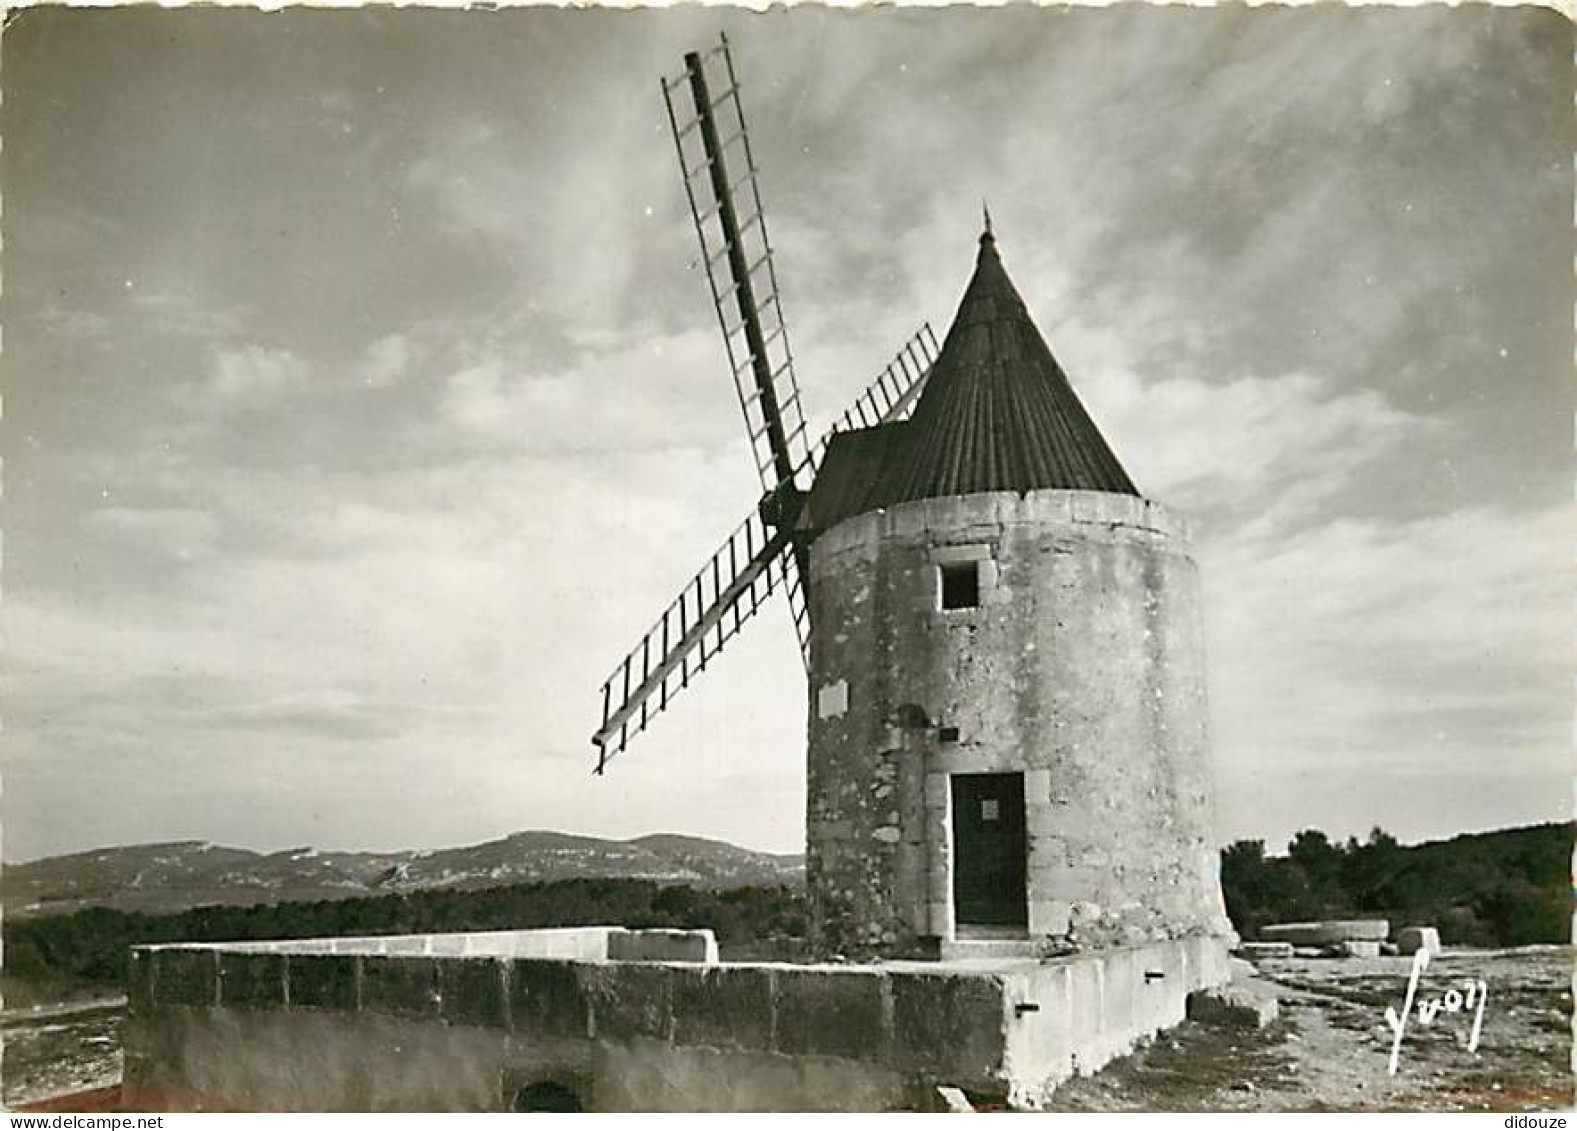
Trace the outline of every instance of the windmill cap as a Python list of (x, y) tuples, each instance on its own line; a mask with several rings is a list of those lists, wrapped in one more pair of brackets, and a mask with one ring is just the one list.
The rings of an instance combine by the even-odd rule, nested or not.
[(976, 266), (925, 389), (909, 421), (913, 456), (905, 475), (904, 495), (911, 498), (1000, 490), (1077, 489), (1136, 494), (1135, 487), (1085, 409), (1034, 322), (1002, 262), (994, 234), (988, 227), (981, 237)]
[(1085, 409), (1035, 324), (1001, 261), (994, 234), (989, 227), (981, 234), (975, 268), (926, 384), (908, 421), (835, 435), (810, 496), (805, 523), (821, 530), (855, 514), (921, 499), (1000, 491), (1026, 492), (1045, 489), (1084, 490), (1136, 495), (1138, 491)]

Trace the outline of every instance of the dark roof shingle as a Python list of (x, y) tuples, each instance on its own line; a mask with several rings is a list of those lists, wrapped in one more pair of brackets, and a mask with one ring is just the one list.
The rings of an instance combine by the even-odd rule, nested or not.
[(1077, 397), (1002, 266), (992, 234), (983, 234), (974, 272), (926, 386), (908, 422), (838, 434), (832, 441), (811, 492), (803, 525), (818, 532), (856, 514), (919, 499), (997, 491), (1027, 492), (1038, 489), (1077, 489), (1139, 494)]

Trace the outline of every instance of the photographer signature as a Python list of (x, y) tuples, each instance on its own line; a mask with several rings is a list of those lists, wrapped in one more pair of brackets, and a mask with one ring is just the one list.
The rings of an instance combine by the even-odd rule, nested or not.
[(1441, 995), (1422, 1001), (1416, 1000), (1420, 979), (1430, 960), (1429, 950), (1422, 947), (1414, 953), (1408, 986), (1400, 1016), (1394, 1007), (1386, 1006), (1385, 1020), (1395, 1034), (1387, 1070), (1393, 1076), (1397, 1071), (1402, 1042), (1409, 1017), (1416, 1014), (1419, 1025), (1430, 1026), (1441, 1012), (1455, 1013), (1465, 1010), (1475, 1011), (1467, 1048), (1469, 1052), (1476, 1051), (1480, 1039), (1487, 996), (1487, 983), (1482, 979), (1463, 979), (1463, 989), (1451, 988)]

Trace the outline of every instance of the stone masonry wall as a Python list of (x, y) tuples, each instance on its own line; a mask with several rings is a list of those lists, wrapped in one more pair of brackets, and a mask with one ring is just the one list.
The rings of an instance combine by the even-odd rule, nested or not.
[[(133, 1111), (508, 1111), (536, 1088), (564, 1089), (590, 1111), (868, 1111), (925, 1109), (936, 1102), (936, 1086), (950, 1085), (1032, 1107), (1042, 1103), (1059, 1081), (1097, 1069), (1147, 1035), (1182, 1019), (1188, 993), (1226, 980), (1230, 972), (1224, 941), (1198, 937), (1038, 961), (1030, 957), (963, 965), (929, 962), (811, 965), (717, 963), (705, 932), (636, 932), (589, 928), (574, 930), (135, 947), (130, 954), (123, 1109)], [(700, 940), (695, 961), (619, 961), (599, 956), (622, 941), (668, 951)]]
[[(847, 520), (813, 543), (810, 591), (812, 638), (808, 769), (807, 862), (815, 940), (825, 952), (904, 954), (931, 938), (953, 939), (949, 774), (1015, 770), (1025, 773), (1030, 936), (1065, 948), (1232, 932), (1222, 905), (1214, 843), (1198, 582), (1185, 531), (1156, 504), (1126, 495), (1043, 490), (926, 500)], [(981, 589), (978, 608), (941, 610), (940, 566), (974, 562)]]
[(1016, 1016), (1007, 998), (1007, 975), (929, 965), (919, 969), (632, 961), (534, 956), (535, 947), (510, 945), (491, 955), (459, 936), (361, 940), (353, 950), (315, 942), (139, 947), (131, 952), (124, 1094), (129, 1110), (343, 1110), (508, 1111), (521, 1087), (546, 1083), (568, 1088), (588, 1110), (880, 1110), (923, 1103), (937, 1081), (993, 1093), (1008, 1090), (1004, 1060)]

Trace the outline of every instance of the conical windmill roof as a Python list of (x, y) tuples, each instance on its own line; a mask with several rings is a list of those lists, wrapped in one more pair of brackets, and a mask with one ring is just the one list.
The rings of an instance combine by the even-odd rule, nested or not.
[(1137, 495), (1136, 488), (1084, 408), (1033, 321), (1002, 264), (990, 229), (982, 235), (975, 270), (924, 390), (907, 422), (835, 435), (808, 500), (807, 525), (821, 531), (854, 514), (920, 499), (998, 491), (1026, 492), (1039, 489), (1076, 489)]

